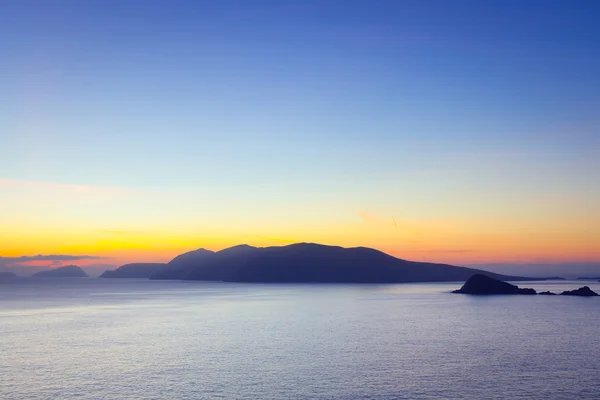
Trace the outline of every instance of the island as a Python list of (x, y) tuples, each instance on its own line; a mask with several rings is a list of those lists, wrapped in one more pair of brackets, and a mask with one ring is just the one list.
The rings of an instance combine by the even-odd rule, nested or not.
[(460, 289), (453, 291), (453, 293), (457, 293), (477, 295), (490, 295), (507, 294), (530, 295), (535, 295), (537, 294), (535, 290), (530, 288), (519, 288), (518, 286), (481, 274), (476, 274), (471, 276)]
[(362, 247), (347, 248), (310, 243), (298, 243), (286, 246), (260, 247), (241, 245), (215, 252), (204, 249), (195, 250), (176, 257), (168, 263), (168, 267), (150, 277), (150, 279), (173, 279), (211, 281), (268, 283), (400, 283), (423, 282), (447, 282), (465, 280), (476, 274), (480, 274), (499, 279), (518, 281), (532, 279), (522, 277), (506, 276), (476, 269), (443, 264), (411, 261), (400, 259), (374, 249)]
[[(504, 294), (511, 295), (535, 295), (537, 294), (535, 290), (531, 288), (519, 288), (519, 287), (483, 274), (475, 274), (469, 278), (461, 288), (452, 292), (453, 293), (480, 295), (500, 295)], [(593, 292), (589, 287), (585, 286), (578, 289), (569, 291), (563, 291), (560, 295), (569, 296), (581, 296), (585, 297), (598, 296), (598, 294)], [(557, 295), (549, 291), (540, 292), (539, 295)]]
[(0, 271), (0, 280), (8, 279), (12, 279), (16, 277), (16, 275), (14, 272), (10, 271)]
[(560, 294), (566, 296), (574, 296), (589, 297), (598, 296), (598, 294), (590, 289), (587, 285), (578, 289), (569, 291), (564, 291)]
[(102, 278), (149, 278), (153, 275), (166, 268), (168, 264), (162, 263), (131, 263), (129, 264), (125, 264), (114, 270), (107, 270), (98, 277)]
[(75, 277), (79, 278), (88, 277), (88, 274), (79, 267), (74, 265), (69, 265), (67, 266), (60, 267), (39, 272), (32, 275), (32, 277), (41, 278), (71, 278)]

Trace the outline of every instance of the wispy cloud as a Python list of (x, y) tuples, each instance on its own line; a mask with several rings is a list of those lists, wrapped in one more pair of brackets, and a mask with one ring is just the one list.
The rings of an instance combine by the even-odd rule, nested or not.
[(497, 273), (519, 276), (528, 276), (537, 277), (542, 276), (546, 277), (553, 276), (560, 276), (569, 278), (587, 276), (596, 277), (600, 276), (600, 261), (591, 261), (589, 262), (559, 262), (537, 263), (468, 263), (464, 266), (481, 269)]
[(70, 263), (78, 261), (93, 260), (101, 260), (106, 259), (106, 257), (86, 255), (40, 255), (29, 256), (9, 257), (0, 257), (0, 268), (26, 267), (29, 266), (46, 266), (51, 267), (60, 266), (66, 263)]
[(131, 234), (136, 233), (135, 231), (121, 230), (96, 230), (95, 232), (107, 234), (118, 235), (127, 235)]
[(85, 194), (96, 195), (100, 194), (107, 195), (123, 195), (136, 193), (137, 189), (121, 187), (84, 185), (76, 184), (52, 182), (37, 181), (17, 179), (7, 178), (0, 177), (0, 189), (11, 190), (39, 190), (68, 192), (72, 194)]
[(363, 210), (356, 212), (357, 216), (364, 222), (371, 224), (385, 224), (386, 222), (384, 219), (377, 216), (367, 211)]
[(150, 234), (164, 234), (164, 232), (159, 230), (130, 230), (110, 229), (95, 229), (97, 230), (93, 230), (93, 232), (105, 234), (110, 235), (138, 235), (143, 234), (141, 235)]
[(428, 252), (437, 253), (469, 253), (475, 251), (471, 249), (442, 249), (440, 250), (427, 250)]
[(392, 227), (399, 230), (399, 226), (395, 216), (391, 215), (391, 221), (386, 217), (379, 216), (365, 210), (361, 210), (356, 212), (356, 214), (364, 223), (375, 226), (379, 226), (383, 228)]
[(0, 257), (0, 260), (8, 260), (16, 262), (35, 261), (66, 261), (88, 259), (101, 259), (106, 258), (100, 256), (78, 255), (40, 255), (29, 256), (9, 257)]

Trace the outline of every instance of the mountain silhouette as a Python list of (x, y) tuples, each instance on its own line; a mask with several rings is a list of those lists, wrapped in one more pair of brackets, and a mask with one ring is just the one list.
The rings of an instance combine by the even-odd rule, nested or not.
[(38, 272), (32, 275), (32, 277), (42, 277), (46, 278), (55, 277), (88, 277), (87, 273), (79, 267), (74, 265), (65, 266)]
[(503, 280), (525, 280), (526, 278), (501, 275), (480, 270), (443, 264), (416, 262), (399, 259), (374, 249), (362, 247), (346, 248), (309, 243), (299, 243), (285, 246), (259, 248), (246, 245), (236, 246), (216, 252), (201, 249), (180, 255), (171, 261), (168, 268), (153, 275), (150, 279), (174, 279), (237, 282), (292, 283), (387, 283), (420, 282), (440, 282), (465, 280), (477, 273)]
[(180, 255), (176, 257), (167, 264), (166, 267), (151, 276), (150, 279), (170, 279), (185, 280), (195, 269), (198, 265), (202, 265), (209, 262), (216, 253), (212, 251), (204, 249), (200, 249), (192, 251)]
[(160, 263), (132, 263), (128, 264), (125, 264), (114, 270), (107, 270), (98, 277), (102, 278), (148, 278), (165, 268), (168, 264)]

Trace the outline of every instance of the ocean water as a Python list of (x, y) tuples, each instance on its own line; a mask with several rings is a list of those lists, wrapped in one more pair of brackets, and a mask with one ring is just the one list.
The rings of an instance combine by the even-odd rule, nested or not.
[[(600, 399), (600, 298), (508, 296), (476, 297), (448, 293), (461, 284), (345, 285), (267, 285), (131, 280), (75, 279), (19, 279), (12, 283), (0, 283), (0, 398), (5, 399), (457, 399)], [(557, 291), (584, 286), (579, 282), (518, 283), (522, 286)], [(600, 283), (585, 283), (598, 292)]]

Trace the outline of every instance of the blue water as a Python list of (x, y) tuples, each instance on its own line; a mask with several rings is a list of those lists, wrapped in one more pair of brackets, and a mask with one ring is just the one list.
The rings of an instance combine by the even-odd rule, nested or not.
[[(0, 399), (407, 399), (600, 399), (600, 298), (529, 296), (475, 297), (448, 293), (461, 284), (341, 285), (264, 285), (88, 279), (19, 279), (11, 284), (0, 284)], [(527, 283), (519, 286), (558, 291), (580, 287), (583, 282)], [(586, 283), (595, 291), (600, 291), (600, 283)]]

